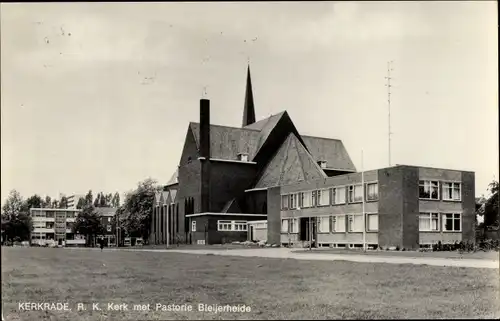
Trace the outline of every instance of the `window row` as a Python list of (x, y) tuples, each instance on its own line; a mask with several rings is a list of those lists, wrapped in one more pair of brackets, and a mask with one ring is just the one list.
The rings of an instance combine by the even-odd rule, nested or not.
[[(363, 232), (363, 214), (348, 214), (350, 215), (340, 214), (342, 215), (325, 216), (317, 217), (316, 220), (317, 231), (320, 233), (344, 232)], [(289, 219), (282, 219), (281, 224), (281, 233), (298, 233), (299, 231), (298, 218)], [(371, 232), (378, 231), (378, 214), (366, 214), (366, 231)]]
[(247, 231), (247, 221), (238, 221), (222, 220), (218, 220), (217, 225), (218, 229), (216, 230), (221, 231)]
[[(461, 183), (457, 182), (441, 182), (434, 180), (419, 180), (419, 199), (439, 200), (456, 201), (461, 201)], [(441, 192), (441, 197), (439, 196)]]
[(461, 221), (461, 213), (420, 213), (419, 218), (419, 231), (456, 231), (458, 232), (462, 230)]
[[(362, 184), (330, 188), (286, 194), (281, 196), (281, 209), (287, 209), (306, 208), (320, 206), (336, 205), (350, 203), (357, 203), (363, 201), (363, 188)], [(366, 201), (374, 201), (378, 200), (378, 183), (367, 183), (365, 186)]]

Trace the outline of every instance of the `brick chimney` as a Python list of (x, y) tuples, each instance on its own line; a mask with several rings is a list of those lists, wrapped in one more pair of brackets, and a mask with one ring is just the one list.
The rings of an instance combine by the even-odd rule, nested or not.
[(201, 169), (201, 197), (200, 212), (202, 213), (210, 211), (210, 101), (207, 99), (200, 99), (200, 125), (199, 129), (200, 145)]

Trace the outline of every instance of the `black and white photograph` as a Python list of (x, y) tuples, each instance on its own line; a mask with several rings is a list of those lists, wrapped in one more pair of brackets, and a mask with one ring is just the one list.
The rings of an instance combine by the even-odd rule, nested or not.
[(500, 319), (499, 104), (498, 85), (498, 3), (494, 1), (279, 1), (158, 2), (4, 2), (0, 3), (1, 99), (1, 321), (36, 320), (167, 320)]

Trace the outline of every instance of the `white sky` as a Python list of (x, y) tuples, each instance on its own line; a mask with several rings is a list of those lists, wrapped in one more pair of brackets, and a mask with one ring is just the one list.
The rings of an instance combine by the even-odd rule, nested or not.
[[(392, 163), (476, 171), (476, 195), (485, 194), (488, 182), (498, 177), (498, 54), (496, 2), (360, 2), (226, 3), (51, 3), (1, 4), (1, 202), (14, 187), (26, 198), (34, 193), (56, 197), (60, 193), (125, 192), (149, 176), (165, 184), (178, 164), (189, 121), (199, 121), (199, 103), (204, 85), (208, 85), (212, 123), (240, 127), (243, 108), (247, 55), (251, 56), (251, 64), (257, 120), (287, 109), (300, 133), (342, 139), (356, 166), (361, 170), (361, 150), (364, 150), (364, 166), (366, 170), (387, 167), (387, 94), (385, 84), (387, 61), (394, 59), (392, 107)], [(144, 77), (155, 77), (144, 83)]]

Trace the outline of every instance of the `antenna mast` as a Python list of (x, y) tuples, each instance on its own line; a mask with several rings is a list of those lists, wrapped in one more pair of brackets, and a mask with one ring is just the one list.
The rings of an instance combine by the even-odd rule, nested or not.
[(393, 71), (392, 65), (393, 61), (389, 61), (387, 64), (387, 77), (385, 77), (387, 81), (386, 85), (388, 98), (387, 97), (388, 107), (388, 154), (389, 168), (391, 165), (391, 133), (392, 135), (391, 128), (391, 90), (392, 84), (391, 86), (391, 81), (393, 78), (391, 76), (391, 71)]

